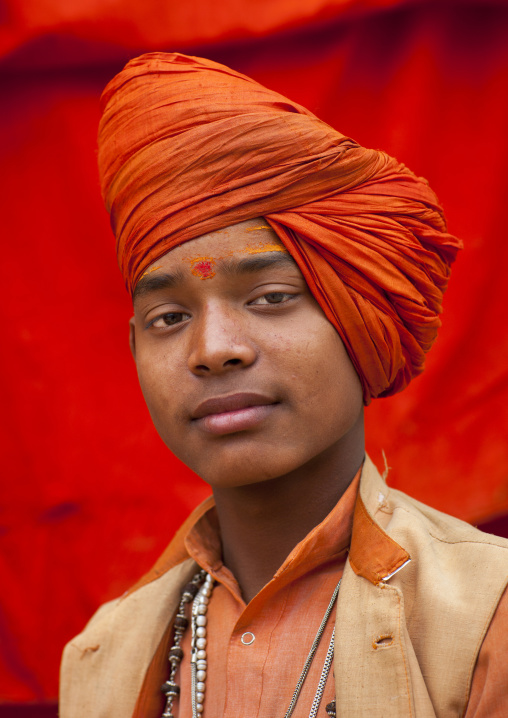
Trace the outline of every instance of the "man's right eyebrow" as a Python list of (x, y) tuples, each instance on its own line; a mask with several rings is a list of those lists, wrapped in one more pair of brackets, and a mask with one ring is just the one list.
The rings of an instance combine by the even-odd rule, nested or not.
[(155, 274), (146, 275), (141, 278), (134, 289), (133, 296), (133, 301), (139, 299), (147, 294), (163, 290), (175, 288), (179, 284), (184, 281), (185, 277), (184, 271), (179, 269), (174, 272), (170, 273), (163, 272)]

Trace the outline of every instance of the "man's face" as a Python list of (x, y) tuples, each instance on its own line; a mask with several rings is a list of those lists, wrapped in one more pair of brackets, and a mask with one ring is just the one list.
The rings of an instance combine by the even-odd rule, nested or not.
[(131, 344), (144, 397), (157, 430), (170, 450), (213, 487), (224, 488), (250, 484), (286, 475), (325, 456), (333, 463), (350, 431), (361, 421), (363, 404), (360, 381), (338, 335), (310, 293), (300, 270), (263, 219), (255, 219), (203, 236), (175, 248), (151, 266), (138, 283), (134, 298), (134, 317), (131, 321)]

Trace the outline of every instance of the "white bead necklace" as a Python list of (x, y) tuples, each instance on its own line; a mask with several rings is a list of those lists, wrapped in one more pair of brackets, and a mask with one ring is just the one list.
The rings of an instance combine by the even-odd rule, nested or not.
[(203, 712), (206, 687), (207, 663), (207, 654), (206, 650), (207, 640), (207, 612), (214, 581), (211, 576), (207, 574), (203, 585), (196, 596), (193, 603), (191, 629), (192, 627), (191, 650), (191, 687), (192, 709), (193, 718), (198, 718)]

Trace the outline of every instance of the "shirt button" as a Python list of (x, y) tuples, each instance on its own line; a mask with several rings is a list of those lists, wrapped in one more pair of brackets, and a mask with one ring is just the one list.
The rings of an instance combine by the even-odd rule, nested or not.
[(241, 641), (243, 645), (251, 645), (254, 641), (255, 639), (255, 635), (251, 632), (245, 632), (241, 637)]

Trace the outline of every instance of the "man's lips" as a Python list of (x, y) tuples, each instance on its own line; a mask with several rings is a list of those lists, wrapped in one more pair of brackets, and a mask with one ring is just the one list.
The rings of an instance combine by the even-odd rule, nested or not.
[(238, 393), (233, 395), (211, 398), (201, 403), (192, 414), (192, 420), (198, 422), (201, 428), (208, 433), (217, 434), (227, 434), (253, 428), (269, 415), (279, 403), (270, 397), (255, 393)]

